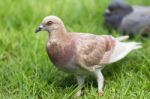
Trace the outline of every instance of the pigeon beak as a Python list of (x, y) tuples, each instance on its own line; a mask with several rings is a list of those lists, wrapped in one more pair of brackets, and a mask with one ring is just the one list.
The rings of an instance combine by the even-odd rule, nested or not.
[(103, 15), (104, 16), (110, 15), (110, 10), (107, 9)]
[(35, 31), (35, 33), (37, 33), (43, 30), (43, 25), (40, 25)]
[(110, 10), (108, 9), (104, 12), (106, 13), (110, 13)]

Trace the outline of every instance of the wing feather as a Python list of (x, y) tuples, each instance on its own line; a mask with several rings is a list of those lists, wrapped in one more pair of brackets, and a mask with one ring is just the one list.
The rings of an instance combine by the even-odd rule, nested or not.
[(91, 36), (93, 35), (86, 36), (88, 35), (84, 36), (83, 35), (79, 37), (78, 38), (78, 44), (77, 42), (78, 48), (78, 52), (76, 53), (81, 53), (77, 55), (78, 57), (78, 59), (79, 65), (86, 69), (91, 70), (91, 68), (96, 68), (94, 67), (98, 68), (95, 66), (105, 63), (107, 63), (110, 57), (112, 51), (114, 47), (114, 45), (115, 39), (114, 39), (110, 36), (97, 36), (95, 35)]

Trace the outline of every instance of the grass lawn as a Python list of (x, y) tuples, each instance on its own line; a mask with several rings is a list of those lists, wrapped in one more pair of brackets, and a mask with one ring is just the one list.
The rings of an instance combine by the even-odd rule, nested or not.
[[(68, 31), (73, 31), (88, 32), (98, 34), (109, 34), (107, 30), (103, 26), (103, 17), (102, 15), (110, 0), (1, 0), (0, 7), (0, 99), (70, 99), (74, 98), (74, 95), (77, 89), (76, 88), (77, 84), (75, 79), (73, 75), (69, 75), (56, 69), (53, 65), (49, 60), (45, 47), (47, 40), (47, 32), (42, 32), (36, 35), (34, 32), (36, 28), (41, 22), (44, 17), (51, 14), (59, 16), (63, 19), (65, 24)], [(84, 88), (84, 94), (80, 99), (96, 99), (100, 98), (105, 99), (150, 99), (150, 38), (143, 38), (137, 37), (131, 40), (143, 42), (143, 48), (139, 50), (130, 53), (127, 57), (120, 61), (116, 63), (107, 66), (103, 71), (105, 79), (104, 96), (100, 97), (97, 94), (97, 84), (95, 79), (91, 76), (87, 78)], [(130, 0), (129, 2), (132, 4), (150, 5), (150, 0)], [(119, 34), (114, 31), (113, 36), (119, 36)]]

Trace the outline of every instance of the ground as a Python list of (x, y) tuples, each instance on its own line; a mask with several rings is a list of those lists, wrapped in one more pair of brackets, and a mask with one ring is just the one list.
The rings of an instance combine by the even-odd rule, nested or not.
[[(105, 0), (3, 0), (0, 4), (0, 95), (1, 99), (41, 99), (63, 99), (74, 98), (74, 95), (77, 90), (76, 88), (77, 84), (75, 79), (73, 75), (67, 74), (56, 69), (55, 67), (49, 60), (45, 47), (47, 40), (47, 32), (42, 32), (36, 35), (34, 32), (36, 28), (40, 23), (43, 18), (48, 15), (56, 15), (62, 18), (68, 31), (73, 31), (88, 32), (96, 34), (110, 34), (107, 29), (103, 25), (103, 13), (107, 5), (111, 1)], [(104, 96), (100, 97), (97, 94), (97, 87), (96, 80), (91, 76), (87, 77), (84, 89), (84, 94), (80, 99), (96, 99), (100, 98), (105, 99), (145, 99), (150, 99), (150, 38), (135, 37), (132, 40), (144, 43), (143, 44), (143, 48), (139, 50), (130, 53), (127, 57), (120, 61), (116, 63), (107, 66), (103, 71), (104, 77), (105, 77)], [(132, 4), (150, 5), (150, 0), (130, 0), (129, 2)], [(115, 30), (112, 35), (115, 36), (120, 36)]]

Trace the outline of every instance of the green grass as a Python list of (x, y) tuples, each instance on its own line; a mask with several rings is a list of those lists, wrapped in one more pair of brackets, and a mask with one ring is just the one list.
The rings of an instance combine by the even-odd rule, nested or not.
[[(47, 40), (47, 33), (43, 32), (35, 35), (34, 31), (44, 17), (51, 14), (59, 16), (63, 19), (65, 24), (68, 31), (72, 31), (89, 32), (97, 34), (109, 34), (107, 30), (103, 26), (103, 19), (102, 15), (107, 5), (111, 1), (105, 0), (3, 0), (0, 4), (0, 99), (64, 99), (73, 98), (76, 91), (76, 86), (77, 86), (75, 78), (71, 75), (67, 74), (56, 69), (49, 60), (45, 49), (45, 45)], [(100, 98), (105, 99), (150, 99), (150, 38), (139, 38), (139, 37), (132, 40), (143, 42), (143, 49), (138, 50), (131, 53), (125, 58), (121, 61), (110, 65), (106, 67), (103, 71), (105, 79), (105, 85), (104, 89), (105, 93), (103, 97), (99, 97), (97, 94), (97, 87), (96, 80), (91, 76), (87, 78), (84, 88), (84, 94), (80, 99), (96, 99)], [(139, 4), (150, 5), (150, 0), (130, 0), (130, 3), (135, 4)], [(117, 33), (114, 33), (114, 37), (118, 35)]]

